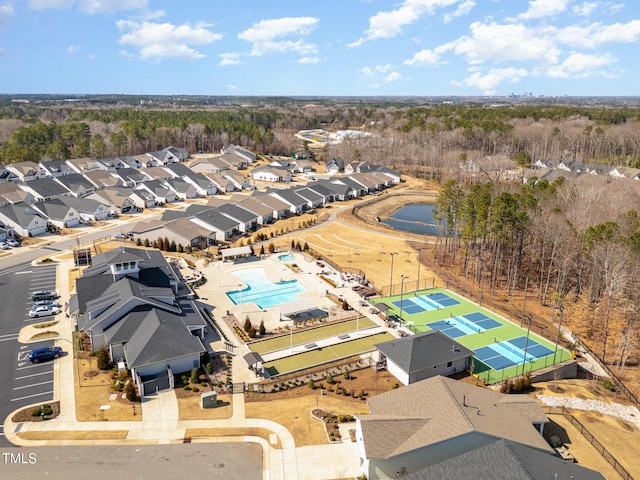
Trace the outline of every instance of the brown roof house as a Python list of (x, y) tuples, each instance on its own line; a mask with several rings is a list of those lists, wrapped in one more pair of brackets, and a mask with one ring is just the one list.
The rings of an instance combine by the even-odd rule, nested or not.
[(380, 356), (379, 361), (386, 363), (387, 370), (391, 373), (401, 382), (406, 385), (438, 375), (446, 376), (467, 370), (474, 352), (457, 342), (437, 329), (423, 333), (392, 340), (376, 345)]
[(441, 376), (438, 376), (372, 397), (367, 401), (372, 414), (356, 416), (356, 442), (362, 470), (368, 479), (396, 478), (422, 469), (502, 439), (533, 447), (544, 452), (553, 453), (552, 449), (542, 437), (543, 427), (548, 421), (542, 409), (534, 399), (524, 395), (508, 395)]

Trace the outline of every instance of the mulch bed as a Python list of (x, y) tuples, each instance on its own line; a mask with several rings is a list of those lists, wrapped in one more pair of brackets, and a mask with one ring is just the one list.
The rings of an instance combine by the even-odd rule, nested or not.
[(60, 406), (59, 402), (43, 403), (42, 405), (50, 405), (52, 412), (51, 414), (44, 417), (44, 419), (40, 416), (33, 416), (32, 413), (36, 408), (39, 408), (39, 406), (33, 407), (35, 406), (28, 407), (23, 409), (18, 412), (12, 417), (12, 421), (17, 423), (30, 421), (35, 422), (40, 422), (55, 418), (60, 414)]

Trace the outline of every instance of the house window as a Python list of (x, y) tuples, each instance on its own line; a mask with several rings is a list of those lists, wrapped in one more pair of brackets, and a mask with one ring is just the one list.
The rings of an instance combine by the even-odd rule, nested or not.
[(447, 364), (447, 367), (451, 367), (453, 362), (451, 361), (450, 360)]

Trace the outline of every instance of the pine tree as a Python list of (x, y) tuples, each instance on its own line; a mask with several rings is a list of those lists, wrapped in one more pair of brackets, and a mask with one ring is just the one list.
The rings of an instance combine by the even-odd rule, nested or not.
[(162, 250), (169, 251), (170, 245), (169, 239), (166, 236), (164, 239), (164, 249)]
[(261, 320), (258, 331), (261, 337), (265, 335), (266, 333), (266, 329), (264, 324), (264, 320)]
[(169, 249), (170, 252), (176, 252), (177, 249), (176, 244), (174, 240), (171, 240), (170, 246)]
[(164, 250), (164, 242), (162, 238), (158, 238), (154, 243), (155, 243), (154, 248), (158, 248), (160, 250)]
[(250, 319), (250, 318), (247, 314), (244, 325), (244, 331), (248, 333), (252, 326)]

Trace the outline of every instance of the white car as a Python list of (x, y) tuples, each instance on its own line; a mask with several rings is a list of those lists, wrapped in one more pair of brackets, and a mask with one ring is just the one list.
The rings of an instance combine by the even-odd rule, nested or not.
[(34, 302), (35, 307), (45, 306), (55, 308), (60, 308), (61, 306), (59, 302), (51, 300), (43, 300)]
[(7, 244), (11, 247), (18, 247), (20, 244), (16, 240), (12, 238), (8, 238), (5, 242)]
[(7, 250), (11, 248), (8, 244), (4, 242), (0, 242), (0, 249), (3, 250)]
[(51, 306), (36, 306), (29, 311), (29, 316), (33, 318), (37, 318), (47, 316), (56, 315), (61, 312), (60, 308)]

